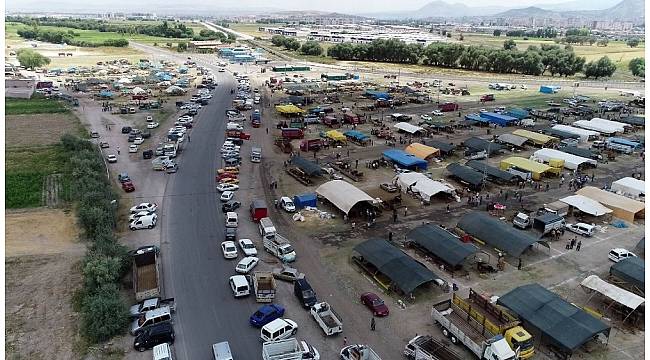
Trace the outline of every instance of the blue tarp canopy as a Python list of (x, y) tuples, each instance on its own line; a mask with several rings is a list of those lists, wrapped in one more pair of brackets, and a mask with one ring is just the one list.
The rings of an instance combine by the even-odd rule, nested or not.
[(370, 138), (366, 135), (356, 130), (349, 130), (342, 133), (347, 137), (351, 137), (362, 142)]
[(503, 127), (510, 125), (515, 122), (519, 120), (518, 118), (502, 114), (495, 113), (491, 112), (480, 113), (480, 117), (491, 123), (493, 123)]
[(628, 146), (632, 147), (637, 148), (641, 145), (640, 144), (639, 142), (632, 141), (628, 139), (617, 137), (612, 137), (608, 138), (608, 141), (614, 143)]
[(102, 90), (101, 92), (100, 90), (100, 94), (99, 92), (100, 97), (113, 97), (113, 93), (111, 91), (107, 90)]
[(303, 208), (307, 206), (314, 207), (318, 206), (317, 205), (317, 194), (315, 193), (304, 193), (306, 194), (295, 195), (293, 198), (294, 205), (298, 208)]
[(387, 150), (383, 152), (383, 156), (389, 160), (394, 162), (403, 168), (412, 168), (427, 169), (428, 162), (417, 157), (402, 150), (395, 149), (393, 150)]
[(388, 93), (384, 92), (377, 91), (371, 90), (366, 90), (364, 94), (364, 96), (369, 97), (375, 99), (390, 99), (391, 97)]
[(557, 92), (561, 87), (552, 85), (541, 85), (540, 88), (539, 92), (547, 94), (553, 94)]
[(508, 116), (514, 117), (520, 120), (528, 117), (529, 116), (529, 112), (523, 109), (519, 108), (514, 108), (509, 110), (504, 114)]
[(485, 119), (481, 118), (479, 114), (477, 113), (473, 113), (465, 115), (465, 120), (475, 123), (479, 122), (481, 123), (485, 123), (488, 121)]

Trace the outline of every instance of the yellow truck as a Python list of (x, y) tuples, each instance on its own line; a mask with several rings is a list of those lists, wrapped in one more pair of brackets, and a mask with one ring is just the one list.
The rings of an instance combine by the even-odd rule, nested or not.
[(463, 299), (454, 293), (452, 298), (452, 302), (457, 311), (461, 312), (461, 316), (465, 318), (474, 328), (482, 333), (486, 336), (502, 335), (514, 351), (518, 353), (520, 359), (530, 359), (534, 354), (534, 346), (532, 336), (521, 326), (521, 322), (514, 316), (499, 306), (490, 302), (490, 299), (470, 289), (469, 298)]

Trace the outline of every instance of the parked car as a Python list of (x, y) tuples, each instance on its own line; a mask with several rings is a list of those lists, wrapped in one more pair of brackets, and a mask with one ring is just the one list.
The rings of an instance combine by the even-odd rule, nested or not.
[(285, 265), (281, 267), (272, 269), (272, 273), (275, 278), (292, 282), (305, 277), (304, 273), (299, 272), (298, 270), (292, 267)]
[(616, 263), (622, 260), (632, 257), (637, 257), (637, 255), (630, 251), (622, 248), (613, 248), (608, 254), (608, 258), (612, 261), (616, 262)]
[(437, 116), (444, 116), (444, 113), (441, 111), (437, 109), (431, 112), (432, 115)]
[(110, 155), (107, 155), (106, 159), (108, 163), (116, 163), (118, 159), (116, 155), (112, 154), (108, 154)]
[(237, 236), (237, 228), (225, 228), (225, 240), (228, 241), (235, 241)]
[(100, 142), (99, 144), (101, 149), (105, 148), (109, 148), (110, 146), (108, 142)]
[(133, 221), (129, 224), (129, 229), (132, 230), (147, 229), (151, 229), (156, 226), (157, 220), (157, 216), (156, 214), (152, 214), (150, 215), (141, 217)]
[(259, 263), (259, 259), (257, 257), (250, 256), (246, 257), (245, 257), (241, 260), (239, 262), (236, 266), (235, 270), (239, 273), (247, 274)]
[(237, 201), (230, 201), (228, 202), (223, 204), (222, 207), (222, 211), (225, 212), (231, 212), (241, 207), (241, 202)]
[(175, 338), (173, 327), (170, 322), (164, 322), (155, 324), (145, 329), (136, 336), (134, 340), (134, 348), (138, 351), (142, 352), (148, 349), (150, 349), (157, 345), (165, 343), (173, 343)]
[(585, 237), (591, 237), (593, 234), (595, 230), (595, 226), (593, 225), (588, 224), (584, 223), (576, 223), (574, 224), (566, 224), (566, 229), (577, 234), (581, 235)]
[(234, 192), (230, 191), (225, 191), (221, 194), (220, 199), (223, 202), (227, 202), (233, 199), (234, 195)]
[(237, 249), (234, 242), (232, 241), (225, 241), (221, 243), (221, 247), (223, 254), (224, 258), (229, 259), (237, 258), (238, 254)]
[(222, 184), (224, 183), (217, 185), (216, 190), (220, 192), (230, 192), (235, 191), (239, 189), (239, 186), (234, 184)]
[(160, 124), (158, 122), (155, 122), (147, 124), (147, 128), (150, 129), (154, 129), (158, 127), (159, 127)]
[(298, 325), (293, 321), (289, 319), (278, 318), (263, 326), (260, 332), (260, 336), (263, 342), (275, 341), (289, 338), (295, 335), (298, 329)]
[(128, 126), (125, 126), (121, 128), (122, 135), (123, 134), (129, 134), (132, 130), (132, 128)]
[(304, 308), (308, 309), (312, 306), (317, 303), (316, 295), (311, 285), (307, 282), (306, 278), (301, 278), (294, 281), (294, 295), (299, 299), (300, 303)]
[(138, 146), (134, 144), (129, 146), (129, 153), (136, 153), (138, 150)]
[(295, 205), (294, 204), (292, 200), (288, 197), (281, 197), (280, 202), (281, 207), (286, 211), (291, 213), (296, 211)]
[(250, 294), (251, 287), (250, 282), (250, 275), (236, 275), (229, 278), (229, 284), (233, 293), (234, 297), (239, 297), (246, 296)]
[(136, 336), (145, 329), (153, 325), (172, 321), (171, 320), (171, 310), (169, 306), (164, 306), (162, 307), (148, 311), (132, 322), (130, 331), (131, 335), (135, 335)]
[(143, 159), (150, 159), (152, 158), (154, 154), (153, 150), (146, 150), (144, 151), (143, 152)]
[(372, 311), (374, 316), (378, 316), (381, 317), (389, 315), (389, 310), (382, 299), (374, 293), (370, 292), (365, 293), (361, 294), (360, 299), (363, 304)]
[(238, 227), (238, 216), (236, 212), (228, 212), (226, 213), (225, 222), (225, 226), (227, 227), (231, 227), (235, 228)]
[(119, 174), (118, 175), (118, 181), (120, 181), (122, 183), (127, 181), (131, 181), (130, 177), (129, 177), (128, 173), (124, 172)]
[(250, 324), (255, 327), (261, 327), (283, 316), (286, 310), (281, 306), (276, 304), (268, 304), (263, 306), (250, 316), (249, 321)]
[(122, 189), (126, 192), (131, 192), (135, 191), (135, 187), (133, 183), (129, 180), (130, 181), (125, 181), (121, 183)]
[(148, 211), (155, 212), (157, 209), (157, 204), (153, 203), (144, 202), (130, 208), (130, 213), (134, 213), (142, 211)]
[(257, 251), (255, 246), (253, 242), (249, 239), (245, 238), (241, 239), (239, 239), (238, 242), (239, 246), (245, 255), (246, 256), (255, 256), (257, 255)]
[(143, 210), (145, 211), (140, 211), (136, 213), (132, 213), (129, 217), (129, 223), (130, 223), (144, 216), (147, 216), (155, 214), (153, 211), (149, 211)]
[(146, 117), (146, 122), (153, 122), (153, 117), (149, 115), (147, 116)]

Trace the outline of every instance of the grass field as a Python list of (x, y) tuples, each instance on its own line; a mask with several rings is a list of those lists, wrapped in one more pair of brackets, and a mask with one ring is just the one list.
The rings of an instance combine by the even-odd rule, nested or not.
[(61, 145), (42, 148), (33, 148), (7, 151), (5, 155), (6, 162), (5, 167), (5, 173), (6, 208), (18, 208), (37, 207), (42, 205), (41, 200), (43, 184), (46, 177), (51, 174), (63, 172), (66, 161)]
[(17, 99), (7, 98), (5, 101), (5, 115), (12, 115), (34, 114), (53, 113), (61, 113), (68, 112), (68, 110), (61, 101), (46, 99), (47, 98)]
[(246, 23), (230, 23), (229, 28), (235, 31), (243, 33), (251, 36), (263, 38), (270, 38), (272, 35), (268, 33), (260, 32), (258, 31), (259, 27), (269, 26), (276, 27), (280, 27), (285, 24), (268, 24)]

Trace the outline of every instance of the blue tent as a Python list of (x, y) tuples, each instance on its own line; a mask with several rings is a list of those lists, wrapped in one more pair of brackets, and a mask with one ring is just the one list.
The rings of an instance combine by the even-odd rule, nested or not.
[(485, 119), (481, 118), (479, 114), (476, 113), (473, 113), (465, 115), (465, 120), (475, 123), (485, 123), (488, 121)]
[(503, 127), (510, 125), (519, 120), (516, 118), (511, 116), (495, 113), (490, 112), (480, 113), (480, 117), (486, 120), (487, 122), (496, 124)]
[(314, 207), (318, 206), (317, 205), (317, 197), (316, 193), (304, 193), (306, 194), (295, 195), (293, 198), (294, 205), (298, 208), (303, 208), (307, 206)]
[(111, 91), (107, 90), (102, 90), (101, 92), (100, 90), (99, 96), (103, 98), (111, 98), (113, 97), (113, 93)]
[(514, 117), (520, 120), (528, 117), (529, 116), (529, 112), (523, 109), (517, 108), (513, 108), (509, 110), (504, 114), (509, 116)]
[(559, 86), (551, 85), (541, 85), (540, 88), (539, 92), (547, 94), (553, 94), (557, 92), (560, 88)]
[(606, 140), (610, 143), (612, 143), (619, 144), (631, 147), (636, 148), (640, 147), (641, 144), (638, 142), (623, 138), (617, 137), (611, 137)]
[(409, 169), (410, 168), (427, 169), (428, 162), (422, 159), (418, 158), (413, 155), (401, 150), (393, 149), (395, 150), (387, 150), (383, 152), (383, 156), (389, 160), (394, 162), (400, 167)]
[(391, 98), (391, 97), (388, 93), (384, 92), (377, 91), (371, 90), (366, 90), (366, 93), (365, 91), (364, 96), (369, 97), (376, 100), (379, 99), (384, 99), (386, 100)]
[(342, 133), (347, 137), (351, 137), (359, 141), (365, 141), (370, 138), (366, 135), (358, 131), (354, 130), (349, 130)]

